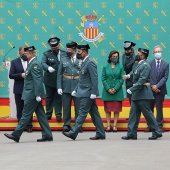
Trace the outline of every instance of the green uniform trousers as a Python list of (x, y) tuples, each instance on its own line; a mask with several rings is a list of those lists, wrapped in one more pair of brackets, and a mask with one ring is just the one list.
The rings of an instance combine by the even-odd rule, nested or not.
[(18, 138), (21, 136), (25, 128), (29, 122), (31, 117), (32, 117), (33, 113), (35, 112), (38, 119), (40, 125), (42, 129), (42, 138), (51, 138), (52, 136), (51, 130), (49, 126), (48, 121), (46, 117), (44, 109), (42, 105), (42, 100), (41, 102), (37, 102), (35, 99), (32, 99), (28, 100), (24, 100), (24, 107), (22, 112), (22, 116), (16, 128), (12, 134), (14, 136)]
[(141, 113), (142, 112), (146, 120), (148, 125), (151, 129), (152, 130), (152, 134), (153, 136), (157, 136), (161, 134), (161, 131), (158, 125), (150, 108), (150, 100), (137, 100), (133, 101), (132, 99), (131, 104), (130, 116), (128, 122), (128, 131), (127, 136), (136, 137), (137, 137), (137, 131), (140, 119)]
[(82, 98), (84, 97), (80, 98), (80, 104), (78, 116), (76, 120), (75, 124), (69, 132), (69, 134), (75, 138), (77, 137), (78, 133), (84, 122), (86, 118), (88, 113), (89, 113), (92, 119), (93, 124), (96, 126), (96, 137), (106, 138), (105, 137), (105, 133), (102, 120), (100, 115), (98, 111), (98, 108), (96, 104), (96, 99), (90, 99), (90, 97)]
[(79, 107), (79, 100), (80, 102), (79, 98), (77, 98), (73, 96), (69, 93), (64, 93), (62, 94), (63, 108), (63, 117), (64, 123), (63, 128), (64, 130), (68, 130), (72, 127), (70, 126), (71, 124), (71, 109), (72, 99), (74, 102), (75, 118), (75, 121), (78, 115)]
[(61, 116), (62, 110), (62, 102), (61, 95), (59, 95), (56, 88), (48, 86), (45, 85), (46, 93), (46, 114), (47, 118), (50, 118), (51, 119), (53, 111), (53, 107), (54, 109), (54, 110), (56, 117), (59, 116)]

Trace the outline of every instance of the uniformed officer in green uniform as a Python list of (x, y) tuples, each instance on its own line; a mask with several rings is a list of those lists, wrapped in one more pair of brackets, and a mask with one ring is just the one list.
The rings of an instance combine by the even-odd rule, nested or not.
[(63, 134), (67, 137), (72, 139), (75, 140), (81, 127), (84, 122), (86, 118), (88, 113), (90, 113), (92, 120), (93, 123), (96, 127), (96, 135), (94, 136), (89, 139), (94, 140), (105, 139), (105, 133), (103, 125), (102, 120), (98, 111), (98, 108), (96, 104), (96, 98), (99, 94), (98, 89), (98, 78), (97, 67), (93, 60), (89, 58), (88, 53), (88, 51), (90, 48), (88, 44), (86, 45), (78, 45), (78, 51), (77, 58), (81, 58), (83, 60), (82, 63), (80, 70), (80, 79), (78, 84), (75, 89), (72, 93), (73, 97), (74, 95), (79, 98), (80, 98), (80, 104), (78, 116), (76, 120), (75, 124), (69, 132), (63, 132)]
[(70, 131), (71, 127), (71, 107), (72, 99), (74, 102), (75, 116), (75, 120), (78, 114), (79, 104), (79, 98), (75, 98), (77, 97), (71, 95), (72, 91), (74, 90), (77, 85), (79, 81), (79, 77), (80, 65), (81, 61), (80, 60), (76, 58), (76, 52), (77, 44), (76, 42), (66, 43), (67, 51), (66, 49), (67, 56), (61, 60), (58, 71), (57, 80), (58, 95), (62, 95), (63, 111), (63, 121), (64, 119), (63, 131), (66, 132)]
[[(129, 41), (124, 41), (123, 45), (125, 53), (124, 51), (124, 53), (122, 57), (122, 64), (124, 68), (126, 74), (128, 74), (132, 71), (134, 63), (135, 63), (135, 57), (134, 46), (137, 45), (133, 42)], [(134, 77), (131, 77), (125, 81), (126, 86), (126, 90), (133, 86), (133, 83), (132, 78)], [(126, 93), (130, 103), (131, 105), (131, 94), (127, 93)]]
[(57, 75), (59, 64), (61, 59), (66, 56), (66, 52), (59, 49), (59, 47), (60, 39), (57, 37), (53, 37), (55, 38), (50, 38), (48, 41), (49, 46), (50, 44), (51, 49), (46, 51), (43, 53), (42, 62), (42, 66), (45, 72), (44, 73), (44, 81), (46, 93), (46, 115), (48, 120), (50, 120), (52, 116), (53, 111), (53, 107), (58, 122), (60, 122), (62, 117), (60, 116), (62, 116), (61, 111), (62, 113), (62, 103), (61, 94), (60, 96), (57, 92)]
[[(141, 48), (139, 48), (138, 51), (138, 55), (140, 56), (140, 60), (138, 64), (134, 70), (132, 74), (133, 74), (133, 86), (131, 88), (127, 89), (127, 93), (132, 94), (131, 103), (131, 111), (128, 123), (128, 131), (127, 136), (124, 136), (121, 138), (126, 140), (133, 139), (137, 139), (137, 130), (140, 118), (141, 112), (142, 112), (146, 120), (148, 125), (152, 130), (152, 136), (147, 139), (151, 140), (155, 140), (163, 136), (160, 129), (158, 125), (150, 108), (150, 100), (154, 99), (152, 91), (150, 85), (150, 78), (151, 68), (148, 62), (147, 63), (147, 58), (149, 54), (149, 50)], [(132, 75), (125, 75), (124, 78), (127, 78)]]
[(24, 99), (24, 107), (22, 112), (22, 116), (16, 128), (12, 134), (4, 134), (7, 138), (11, 139), (17, 142), (19, 142), (21, 136), (25, 128), (29, 122), (34, 112), (36, 113), (39, 123), (42, 129), (42, 138), (37, 140), (37, 142), (50, 141), (54, 140), (53, 139), (52, 134), (46, 117), (44, 109), (42, 105), (42, 97), (44, 97), (45, 96), (43, 86), (43, 70), (40, 62), (36, 59), (35, 55), (35, 50), (36, 50), (34, 46), (32, 46), (24, 48), (24, 53), (28, 59), (28, 64), (26, 72), (26, 76), (24, 82), (24, 86), (22, 96), (23, 101)]

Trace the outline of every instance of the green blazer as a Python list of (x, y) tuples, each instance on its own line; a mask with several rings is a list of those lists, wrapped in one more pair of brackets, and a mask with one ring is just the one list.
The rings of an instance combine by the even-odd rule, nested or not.
[[(45, 85), (56, 88), (57, 84), (56, 86), (57, 80), (57, 75), (58, 69), (60, 62), (58, 59), (58, 57), (55, 53), (50, 50), (47, 51), (43, 53), (42, 61), (41, 61), (44, 72), (44, 81), (43, 81)], [(60, 60), (64, 57), (66, 56), (66, 52), (61, 50), (60, 51)], [(52, 73), (51, 74), (48, 70), (48, 67), (50, 66), (52, 67), (56, 70)]]
[(24, 80), (24, 86), (22, 95), (22, 99), (25, 100), (34, 99), (37, 97), (35, 96), (45, 97), (45, 95), (43, 85), (43, 71), (41, 63), (35, 58), (28, 64), (26, 72), (26, 76)]
[[(103, 101), (123, 101), (124, 99), (123, 90), (122, 86), (124, 81), (122, 78), (123, 74), (124, 76), (125, 74), (124, 70), (123, 65), (119, 64), (116, 64), (113, 72), (111, 66), (111, 65), (109, 62), (107, 65), (103, 67), (102, 74), (102, 81), (103, 85), (102, 98)], [(114, 88), (116, 91), (116, 93), (114, 94), (107, 93), (110, 88)]]
[(64, 57), (61, 61), (59, 66), (57, 78), (57, 89), (62, 89), (64, 93), (69, 93), (71, 94), (73, 90), (74, 90), (77, 85), (79, 81), (79, 79), (69, 79), (64, 77), (63, 74), (68, 75), (66, 76), (71, 76), (76, 77), (74, 76), (79, 76), (80, 68), (80, 60), (78, 59), (77, 58), (73, 64), (70, 57)]
[[(133, 73), (133, 86), (130, 88), (129, 89), (132, 93), (132, 98), (130, 99), (135, 100), (147, 100), (147, 99), (149, 100), (154, 99), (152, 91), (150, 85), (148, 83), (150, 83), (150, 80), (151, 68), (149, 64), (146, 60), (141, 61), (143, 62), (138, 63), (138, 64), (134, 70)], [(148, 85), (145, 85), (146, 82)]]

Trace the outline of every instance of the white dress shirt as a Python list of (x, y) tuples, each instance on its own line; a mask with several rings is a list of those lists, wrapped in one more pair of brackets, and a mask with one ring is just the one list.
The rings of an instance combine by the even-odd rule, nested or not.
[(25, 61), (21, 59), (21, 61), (24, 71), (25, 72), (27, 68), (27, 61)]

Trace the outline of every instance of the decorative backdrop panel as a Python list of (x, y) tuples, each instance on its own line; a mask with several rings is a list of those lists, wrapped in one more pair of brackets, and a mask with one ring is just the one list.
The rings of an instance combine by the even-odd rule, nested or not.
[[(16, 47), (10, 51), (5, 58), (7, 60), (11, 60), (18, 57), (18, 48), (23, 45), (27, 45), (29, 46), (34, 45), (37, 49), (37, 57), (41, 61), (42, 53), (48, 49), (47, 40), (51, 37), (58, 36), (61, 40), (61, 49), (65, 49), (65, 45), (67, 42), (74, 41), (84, 44), (89, 43), (90, 47), (90, 56), (95, 61), (98, 66), (99, 78), (99, 83), (100, 95), (102, 90), (101, 77), (101, 72), (102, 66), (106, 63), (109, 52), (114, 49), (119, 51), (122, 56), (123, 49), (122, 45), (125, 40), (129, 40), (136, 43), (135, 51), (140, 47), (149, 49), (150, 53), (149, 60), (153, 59), (152, 50), (155, 45), (161, 45), (163, 49), (163, 57), (166, 61), (170, 61), (170, 4), (170, 0), (143, 0), (139, 1), (133, 0), (102, 0), (104, 1), (96, 0), (91, 1), (89, 0), (52, 0), (41, 0), (37, 1), (31, 0), (1, 0), (0, 3), (0, 96), (1, 98), (9, 96), (8, 89), (8, 71), (2, 64), (5, 54), (14, 46)], [(170, 80), (168, 80), (168, 85), (170, 88)]]

